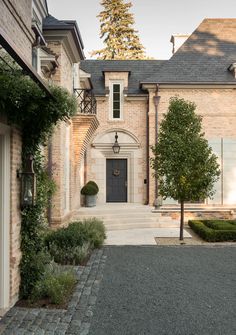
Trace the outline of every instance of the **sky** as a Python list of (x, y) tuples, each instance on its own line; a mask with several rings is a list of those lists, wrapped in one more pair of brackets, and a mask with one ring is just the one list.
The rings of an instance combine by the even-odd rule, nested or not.
[[(139, 30), (139, 35), (142, 43), (146, 49), (147, 56), (157, 59), (168, 59), (171, 55), (172, 46), (170, 42), (171, 35), (177, 33), (192, 33), (204, 18), (229, 18), (236, 17), (236, 0), (142, 0), (130, 0), (133, 5), (130, 11), (134, 14), (135, 22), (135, 29)], [(99, 49), (103, 47), (102, 41), (99, 36), (100, 28), (100, 23), (97, 17), (102, 8), (100, 4), (100, 0), (48, 0), (49, 13), (59, 19), (71, 19), (77, 21), (85, 47), (85, 52), (86, 58), (90, 58), (89, 52)]]

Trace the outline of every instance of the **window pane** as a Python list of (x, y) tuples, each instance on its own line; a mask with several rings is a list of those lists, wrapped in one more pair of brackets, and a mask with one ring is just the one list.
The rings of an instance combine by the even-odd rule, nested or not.
[(120, 118), (120, 110), (113, 110), (113, 118)]
[(120, 99), (120, 94), (118, 93), (114, 93), (113, 96), (113, 100), (115, 101), (119, 101)]
[(120, 108), (120, 102), (119, 101), (117, 102), (114, 101), (113, 104), (113, 109), (115, 110), (119, 110)]
[(114, 84), (113, 87), (113, 92), (115, 93), (119, 93), (120, 91), (120, 84)]

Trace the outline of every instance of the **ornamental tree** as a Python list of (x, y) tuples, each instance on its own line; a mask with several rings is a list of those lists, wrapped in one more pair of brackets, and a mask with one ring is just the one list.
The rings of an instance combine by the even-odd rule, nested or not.
[(154, 156), (151, 160), (151, 165), (155, 172), (155, 174), (158, 179), (158, 194), (164, 198), (170, 197), (178, 201), (181, 205), (180, 230), (180, 240), (183, 240), (184, 210), (184, 203), (188, 201), (197, 201), (206, 199), (208, 197), (212, 197), (214, 193), (213, 188), (215, 182), (219, 179), (220, 171), (216, 156), (213, 152), (204, 136), (201, 125), (202, 117), (195, 114), (196, 105), (192, 102), (176, 97), (171, 97), (168, 111), (160, 125), (160, 130), (157, 145), (153, 146), (152, 149)]
[(128, 11), (132, 6), (131, 2), (125, 4), (124, 0), (102, 0), (101, 4), (104, 8), (98, 16), (100, 20), (101, 24), (100, 29), (100, 38), (104, 39), (105, 47), (100, 50), (96, 50), (91, 53), (91, 56), (98, 56), (97, 59), (142, 59), (146, 58), (144, 48), (140, 41), (137, 31), (133, 28), (134, 22), (134, 18), (133, 14)]

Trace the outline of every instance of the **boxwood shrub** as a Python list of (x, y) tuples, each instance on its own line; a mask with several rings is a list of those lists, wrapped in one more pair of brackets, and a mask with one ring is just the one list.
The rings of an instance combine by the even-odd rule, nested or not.
[(188, 224), (200, 237), (209, 242), (235, 241), (236, 241), (236, 226), (235, 221), (215, 220), (189, 220)]
[(235, 221), (217, 220), (201, 220), (204, 224), (206, 226), (215, 230), (236, 230), (236, 226)]

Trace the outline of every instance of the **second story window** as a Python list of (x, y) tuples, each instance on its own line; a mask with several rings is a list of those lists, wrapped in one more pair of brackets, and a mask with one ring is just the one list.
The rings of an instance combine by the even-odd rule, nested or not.
[(123, 118), (122, 112), (123, 102), (122, 96), (123, 92), (123, 84), (120, 80), (120, 82), (116, 81), (118, 82), (112, 82), (110, 86), (110, 119), (117, 120), (119, 120)]
[(113, 118), (120, 118), (121, 101), (121, 85), (119, 84), (113, 84)]
[(33, 47), (32, 50), (32, 66), (36, 69), (34, 70), (38, 71), (38, 49)]

